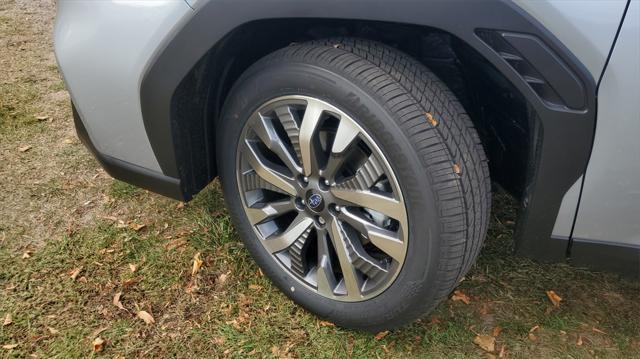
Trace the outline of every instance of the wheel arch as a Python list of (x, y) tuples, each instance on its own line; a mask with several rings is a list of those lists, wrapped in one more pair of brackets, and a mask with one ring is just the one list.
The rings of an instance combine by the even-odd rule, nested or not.
[[(151, 63), (141, 83), (141, 105), (147, 134), (163, 171), (166, 175), (180, 179), (184, 194), (189, 199), (217, 175), (213, 139), (215, 121), (229, 89), (237, 77), (254, 61), (274, 50), (293, 42), (338, 36), (354, 36), (367, 38), (394, 45), (425, 63), (424, 47), (401, 44), (408, 38), (434, 36), (438, 39), (448, 38), (455, 57), (443, 60), (463, 61), (494, 80), (490, 94), (512, 96), (511, 106), (498, 123), (507, 126), (501, 129), (489, 126), (484, 129), (495, 140), (493, 145), (504, 153), (522, 150), (507, 162), (515, 166), (492, 166), (492, 177), (504, 179), (506, 186), (519, 195), (521, 208), (516, 235), (516, 245), (520, 252), (537, 258), (564, 259), (566, 242), (549, 240), (564, 194), (585, 170), (592, 142), (595, 123), (595, 81), (582, 64), (551, 34), (536, 21), (510, 2), (496, 1), (464, 3), (469, 8), (463, 13), (450, 2), (419, 3), (405, 4), (411, 11), (400, 11), (390, 4), (365, 6), (347, 1), (321, 11), (311, 5), (321, 6), (322, 1), (292, 2), (269, 8), (260, 3), (244, 6), (242, 0), (231, 3), (206, 3), (200, 6), (194, 18), (183, 27)], [(462, 84), (463, 90), (456, 89), (456, 76), (433, 69), (437, 65), (426, 63), (460, 96), (472, 97), (484, 94), (481, 78), (474, 85)], [(534, 80), (552, 75), (535, 70), (545, 63), (561, 71), (566, 80), (545, 87)], [(474, 106), (471, 98), (462, 101), (481, 131), (485, 108)], [(514, 126), (509, 125), (509, 114), (519, 113), (514, 127), (526, 125), (521, 140), (513, 141)], [(531, 66), (523, 70), (504, 52), (520, 54)], [(490, 147), (491, 163), (500, 162)], [(541, 47), (543, 55), (530, 52), (537, 45)], [(221, 19), (220, 13), (231, 14)], [(570, 96), (578, 90), (578, 98)]]

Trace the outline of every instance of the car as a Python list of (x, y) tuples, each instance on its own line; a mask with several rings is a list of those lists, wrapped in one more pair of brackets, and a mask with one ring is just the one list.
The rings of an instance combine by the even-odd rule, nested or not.
[(188, 201), (214, 179), (220, 178), (228, 211), (245, 246), (266, 276), (289, 298), (320, 317), (347, 328), (375, 331), (402, 327), (436, 307), (458, 285), (477, 259), (489, 226), (492, 186), (509, 191), (520, 203), (514, 238), (516, 253), (543, 261), (563, 261), (637, 276), (640, 272), (640, 131), (640, 40), (640, 2), (627, 0), (595, 1), (522, 0), (440, 1), (273, 0), (75, 1), (59, 0), (55, 32), (55, 54), (71, 97), (77, 135), (112, 177), (180, 201)]

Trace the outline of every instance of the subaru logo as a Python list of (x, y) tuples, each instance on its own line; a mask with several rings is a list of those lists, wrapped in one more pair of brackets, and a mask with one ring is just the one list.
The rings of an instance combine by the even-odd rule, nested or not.
[(315, 193), (308, 197), (308, 204), (311, 209), (315, 209), (319, 207), (322, 202), (322, 198), (319, 194), (315, 194)]

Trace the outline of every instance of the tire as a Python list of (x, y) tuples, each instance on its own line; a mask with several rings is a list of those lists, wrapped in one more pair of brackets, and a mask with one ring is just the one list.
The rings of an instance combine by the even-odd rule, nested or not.
[[(487, 231), (490, 207), (490, 182), (487, 161), (477, 133), (459, 101), (434, 74), (417, 61), (393, 48), (367, 40), (338, 38), (293, 45), (270, 54), (250, 67), (234, 85), (226, 101), (217, 130), (217, 160), (226, 202), (240, 236), (261, 269), (283, 293), (308, 310), (343, 327), (372, 331), (391, 329), (404, 325), (433, 309), (450, 293), (475, 261)], [(247, 151), (246, 143), (253, 144), (256, 137), (251, 120), (272, 101), (296, 97), (317, 100), (335, 108), (341, 123), (350, 118), (360, 127), (365, 155), (380, 152), (379, 159), (386, 171), (382, 177), (390, 182), (390, 194), (404, 205), (405, 222), (385, 216), (385, 228), (399, 232), (406, 255), (380, 260), (387, 264), (384, 280), (374, 281), (367, 270), (355, 271), (359, 278), (384, 288), (365, 297), (366, 286), (359, 287), (362, 300), (340, 295), (350, 292), (339, 259), (335, 279), (343, 283), (320, 295), (320, 254), (316, 266), (316, 289), (285, 267), (279, 257), (266, 247), (265, 242), (284, 230), (276, 229), (268, 239), (248, 217), (247, 206), (248, 191), (243, 182)], [(315, 215), (314, 229), (317, 243), (334, 243), (326, 258), (340, 259), (335, 238), (353, 232), (331, 222), (331, 228), (323, 229), (320, 217)], [(298, 197), (296, 211), (311, 214), (312, 197)], [(383, 256), (370, 254), (377, 259), (384, 257), (365, 237), (361, 243), (350, 242), (361, 249), (366, 245)], [(320, 200), (323, 206), (335, 198), (328, 195)], [(373, 221), (375, 211), (366, 210), (368, 219)], [(269, 190), (259, 189), (264, 198)], [(312, 104), (306, 101), (305, 113)], [(284, 138), (281, 127), (278, 138)], [(290, 146), (297, 141), (285, 141)], [(306, 179), (294, 176), (298, 182)], [(402, 258), (394, 268), (396, 258)], [(308, 200), (301, 205), (300, 198)]]

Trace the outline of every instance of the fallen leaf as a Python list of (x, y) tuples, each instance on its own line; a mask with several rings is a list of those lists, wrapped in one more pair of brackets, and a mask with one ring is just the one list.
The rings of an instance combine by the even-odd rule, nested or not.
[(51, 327), (47, 327), (48, 331), (53, 335), (55, 335), (59, 334), (59, 331), (56, 329)]
[(69, 276), (74, 282), (83, 269), (82, 265), (81, 267), (75, 269), (69, 272)]
[(487, 359), (495, 359), (496, 357), (494, 354), (488, 353), (487, 354)]
[(498, 357), (501, 358), (506, 358), (507, 356), (506, 345), (503, 344), (501, 347)]
[(18, 347), (18, 344), (5, 344), (7, 345), (3, 345), (2, 348), (5, 349), (10, 350), (15, 348)]
[(426, 118), (429, 123), (434, 127), (438, 125), (438, 121), (434, 118), (432, 114), (427, 112), (428, 113), (425, 113)]
[(536, 335), (533, 333), (541, 327), (538, 325), (536, 325), (530, 329), (528, 334), (528, 338), (532, 341), (536, 341), (537, 339)]
[(96, 352), (100, 352), (104, 349), (104, 345), (105, 341), (102, 338), (98, 337), (96, 338), (95, 338), (92, 344), (93, 344), (93, 351)]
[(335, 327), (335, 324), (331, 322), (322, 320), (318, 321), (318, 324), (323, 327)]
[(460, 165), (456, 164), (454, 164), (453, 167), (454, 173), (458, 174), (459, 176), (461, 173), (461, 169)]
[(176, 239), (166, 244), (165, 247), (166, 250), (170, 250), (178, 248), (183, 246), (187, 244), (186, 240), (182, 239)]
[(126, 309), (122, 304), (120, 299), (122, 294), (122, 292), (119, 292), (115, 294), (113, 298), (113, 305), (117, 307), (122, 310), (126, 310)]
[(73, 142), (73, 139), (67, 138), (69, 139), (65, 139), (63, 142), (66, 144), (73, 144), (74, 140)]
[(200, 254), (199, 252), (195, 254), (193, 260), (192, 272), (192, 276), (195, 276), (200, 270), (203, 263), (202, 259), (200, 258)]
[(495, 348), (495, 339), (493, 336), (485, 335), (478, 335), (474, 338), (473, 343), (477, 345), (482, 349), (487, 352), (494, 352)]
[(377, 340), (381, 340), (386, 337), (389, 333), (388, 329), (387, 331), (383, 331), (376, 334), (374, 338)]
[(597, 333), (598, 333), (605, 335), (609, 335), (604, 331), (594, 327), (592, 327), (592, 331), (596, 332)]
[(35, 116), (36, 120), (41, 121), (45, 121), (49, 119), (50, 117), (46, 115), (38, 115), (40, 116)]
[(583, 344), (582, 336), (580, 334), (577, 339), (576, 345), (578, 346), (582, 346)]
[(131, 223), (129, 226), (131, 229), (137, 232), (141, 230), (146, 227), (146, 224), (141, 224)]
[(4, 320), (3, 325), (3, 326), (7, 326), (12, 324), (13, 323), (12, 316), (10, 313), (7, 313)]
[(125, 288), (132, 286), (138, 283), (138, 279), (134, 278), (129, 278), (122, 283)]
[(503, 328), (499, 326), (497, 326), (493, 329), (492, 334), (492, 336), (495, 337), (499, 336), (503, 330)]
[(136, 266), (138, 265), (133, 264), (129, 264), (129, 268), (132, 273), (135, 273), (136, 272), (138, 267)]
[(466, 304), (470, 304), (471, 300), (467, 295), (460, 290), (455, 290), (451, 298), (454, 301), (461, 301)]
[(249, 290), (250, 289), (258, 291), (262, 289), (263, 287), (259, 285), (254, 284), (250, 284), (249, 286)]
[(181, 209), (185, 207), (185, 203), (184, 202), (180, 202), (176, 205), (176, 209)]
[(152, 315), (145, 311), (139, 311), (137, 314), (138, 318), (142, 319), (146, 324), (154, 324), (155, 322), (155, 320)]
[(562, 297), (561, 297), (552, 290), (548, 290), (547, 292), (546, 290), (546, 294), (549, 299), (553, 304), (555, 307), (559, 307), (562, 299)]
[(22, 146), (18, 148), (19, 151), (23, 153), (28, 151), (33, 147), (30, 145), (24, 145), (26, 146)]

